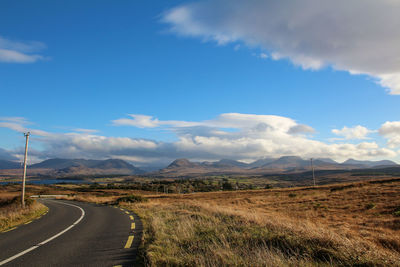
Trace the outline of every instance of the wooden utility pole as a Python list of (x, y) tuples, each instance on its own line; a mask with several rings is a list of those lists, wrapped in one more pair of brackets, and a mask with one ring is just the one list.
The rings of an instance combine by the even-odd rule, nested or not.
[(313, 182), (314, 188), (316, 185), (315, 176), (314, 172), (313, 159), (312, 157), (311, 159), (311, 166), (312, 170)]
[(24, 168), (23, 172), (22, 189), (22, 200), (21, 198), (22, 207), (25, 208), (25, 203), (24, 199), (25, 195), (25, 186), (26, 174), (27, 156), (28, 148), (28, 144), (30, 133), (31, 132), (26, 132), (28, 133), (24, 133), (24, 135), (26, 138), (25, 152), (24, 159)]

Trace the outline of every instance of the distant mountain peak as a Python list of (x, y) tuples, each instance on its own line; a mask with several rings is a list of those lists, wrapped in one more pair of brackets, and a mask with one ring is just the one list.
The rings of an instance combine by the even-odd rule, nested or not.
[(194, 167), (199, 165), (197, 164), (192, 162), (185, 158), (180, 158), (182, 159), (177, 159), (172, 162), (167, 168), (172, 168), (189, 167)]
[(88, 172), (93, 169), (93, 172), (101, 170), (102, 172), (107, 171), (119, 173), (117, 172), (129, 173), (127, 172), (136, 173), (143, 173), (143, 171), (129, 163), (123, 160), (119, 159), (94, 160), (82, 159), (67, 159), (55, 158), (53, 159), (48, 159), (36, 164), (29, 166), (29, 168), (36, 169), (45, 169), (64, 170), (62, 171), (71, 170), (87, 170)]
[(249, 164), (249, 167), (252, 168), (257, 168), (263, 166), (276, 160), (276, 158), (261, 158), (263, 159), (259, 159)]
[(297, 156), (283, 156), (279, 158), (260, 167), (267, 168), (276, 168), (280, 169), (295, 168), (302, 168), (309, 165), (309, 162)]
[(334, 164), (338, 164), (338, 162), (335, 162), (337, 161), (330, 159), (332, 158), (316, 158), (316, 160), (322, 161), (322, 162)]
[(384, 166), (397, 166), (398, 164), (394, 162), (389, 160), (371, 161), (366, 160), (362, 161), (360, 160), (356, 160), (351, 158), (342, 163), (344, 165), (360, 165), (369, 167)]

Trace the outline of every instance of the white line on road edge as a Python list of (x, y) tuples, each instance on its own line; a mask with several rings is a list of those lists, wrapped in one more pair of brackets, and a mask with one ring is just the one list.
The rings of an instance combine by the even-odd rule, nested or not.
[(39, 247), (47, 243), (60, 236), (72, 228), (76, 225), (82, 220), (85, 215), (85, 211), (80, 207), (72, 204), (60, 202), (56, 202), (58, 203), (75, 207), (81, 210), (81, 215), (79, 219), (77, 220), (71, 225), (62, 231), (55, 235), (38, 244), (19, 253), (11, 257), (0, 262), (0, 266), (5, 264)]

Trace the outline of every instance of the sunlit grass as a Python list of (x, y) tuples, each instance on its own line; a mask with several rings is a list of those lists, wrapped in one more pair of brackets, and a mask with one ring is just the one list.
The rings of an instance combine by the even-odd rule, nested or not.
[(145, 225), (144, 230), (142, 250), (143, 257), (148, 266), (397, 266), (400, 261), (400, 222), (394, 213), (399, 205), (400, 183), (377, 184), (360, 183), (347, 187), (325, 187), (317, 189), (289, 189), (236, 192), (204, 193), (156, 198), (150, 198), (150, 202), (125, 205), (140, 214)]
[(25, 209), (21, 207), (20, 199), (17, 197), (9, 198), (5, 193), (0, 200), (0, 232), (5, 231), (19, 225), (35, 219), (41, 216), (48, 208), (40, 203), (34, 200), (30, 199), (26, 199), (26, 204)]
[(146, 266), (399, 266), (400, 258), (400, 219), (398, 214), (400, 210), (400, 180), (363, 182), (314, 187), (276, 189), (182, 194), (159, 194), (131, 190), (103, 189), (88, 192), (79, 187), (70, 187), (64, 193), (69, 194), (69, 199), (98, 203), (119, 204), (138, 213), (144, 224), (143, 240), (140, 253)]

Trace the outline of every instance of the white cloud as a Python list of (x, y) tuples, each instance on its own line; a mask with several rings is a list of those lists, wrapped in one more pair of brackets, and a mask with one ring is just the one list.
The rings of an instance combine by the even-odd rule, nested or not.
[(375, 142), (363, 142), (357, 145), (359, 147), (357, 148), (364, 149), (378, 149), (379, 147), (377, 143)]
[(160, 121), (157, 119), (152, 117), (152, 116), (137, 114), (129, 114), (129, 118), (123, 118), (117, 119), (112, 121), (113, 125), (118, 126), (132, 126), (140, 128), (153, 128), (163, 126), (183, 127), (187, 127), (199, 125), (197, 123), (182, 121)]
[(22, 124), (30, 124), (30, 123), (26, 118), (22, 117), (0, 117), (0, 121), (4, 121), (17, 123)]
[(265, 53), (260, 53), (259, 56), (261, 59), (267, 59), (268, 57), (269, 56)]
[(1, 122), (0, 120), (0, 127), (4, 128), (8, 128), (15, 131), (21, 132), (25, 132), (26, 128), (25, 128), (21, 125), (17, 123), (9, 122)]
[(341, 136), (348, 140), (353, 139), (366, 139), (368, 134), (372, 133), (373, 131), (368, 129), (365, 127), (358, 125), (357, 126), (351, 127), (347, 127), (345, 126), (341, 129), (333, 129), (332, 132), (333, 133), (339, 136)]
[(210, 120), (198, 122), (192, 121), (164, 120), (166, 121), (159, 120), (151, 116), (146, 115), (130, 114), (128, 118), (121, 118), (112, 121), (115, 126), (132, 126), (140, 128), (151, 128), (165, 126), (175, 128), (200, 127), (238, 128), (259, 128), (265, 126), (270, 127), (276, 130), (287, 132), (292, 127), (297, 125), (295, 121), (289, 118), (273, 115), (239, 114), (241, 113), (225, 113), (218, 116), (217, 118)]
[(45, 44), (38, 42), (33, 41), (21, 43), (21, 42), (14, 41), (4, 38), (0, 36), (0, 62), (9, 63), (32, 63), (41, 60), (47, 60), (48, 58), (42, 55), (38, 54), (33, 54), (46, 48)]
[(289, 129), (288, 133), (291, 134), (298, 134), (313, 133), (316, 131), (311, 127), (307, 125), (304, 125), (300, 124), (295, 126), (294, 126)]
[(381, 85), (388, 88), (392, 94), (400, 94), (400, 22), (398, 18), (400, 13), (400, 2), (393, 0), (342, 0), (330, 1), (310, 0), (251, 1), (229, 0), (214, 0), (183, 4), (167, 11), (163, 16), (162, 21), (170, 25), (170, 30), (176, 34), (200, 38), (204, 41), (215, 41), (219, 45), (230, 43), (240, 42), (252, 47), (260, 47), (271, 54), (271, 58), (277, 60), (286, 58), (305, 69), (317, 70), (329, 65), (336, 69), (348, 71), (353, 74), (366, 74), (376, 78)]
[(13, 155), (15, 154), (11, 151), (1, 148), (0, 149), (0, 159), (2, 160), (6, 160), (15, 161), (19, 159)]
[(383, 124), (379, 130), (379, 134), (383, 136), (387, 139), (388, 145), (390, 148), (394, 148), (400, 146), (400, 121), (388, 121)]
[[(329, 144), (312, 139), (308, 134), (315, 132), (311, 126), (301, 124), (290, 118), (273, 115), (264, 115), (233, 113), (226, 113), (209, 120), (197, 121), (162, 120), (146, 115), (131, 115), (127, 118), (118, 119), (116, 125), (127, 125), (135, 127), (148, 128), (161, 127), (176, 134), (177, 140), (173, 142), (164, 142), (142, 138), (118, 137), (109, 137), (100, 135), (84, 129), (77, 129), (73, 132), (59, 133), (53, 133), (31, 128), (27, 129), (25, 125), (30, 123), (23, 119), (9, 118), (9, 121), (0, 121), (0, 127), (6, 127), (19, 132), (31, 131), (33, 140), (30, 153), (34, 159), (41, 159), (57, 157), (102, 159), (107, 158), (123, 158), (133, 160), (137, 163), (152, 162), (152, 164), (159, 162), (169, 162), (177, 158), (188, 158), (194, 160), (215, 160), (226, 158), (249, 161), (266, 157), (278, 157), (288, 155), (296, 155), (304, 157), (328, 157), (341, 161), (349, 158), (366, 159), (395, 157), (397, 153), (389, 149), (380, 147), (374, 142), (364, 142), (357, 144)], [(23, 149), (14, 152), (15, 155), (22, 155)], [(40, 144), (41, 150), (34, 150), (35, 145)]]
[(383, 124), (379, 130), (379, 132), (380, 134), (385, 136), (388, 135), (392, 135), (392, 134), (396, 135), (400, 135), (400, 121), (388, 121)]
[[(139, 123), (134, 119), (134, 123), (122, 119), (116, 120), (132, 126), (141, 127), (145, 125), (149, 127), (166, 127), (177, 133), (178, 141), (162, 148), (172, 149), (169, 155), (207, 159), (233, 158), (243, 160), (254, 159), (264, 157), (276, 157), (286, 155), (297, 155), (305, 157), (330, 157), (340, 160), (351, 158), (392, 157), (397, 156), (395, 152), (385, 148), (381, 148), (374, 142), (365, 142), (358, 144), (328, 144), (311, 139), (303, 134), (313, 133), (314, 129), (307, 125), (300, 124), (290, 118), (280, 116), (232, 113), (224, 113), (210, 120), (196, 122), (168, 120), (162, 121), (147, 115), (146, 120), (155, 123)], [(343, 128), (342, 132), (348, 137), (363, 139), (371, 131), (361, 126), (351, 128)]]
[(48, 136), (51, 134), (47, 132), (42, 130), (37, 129), (27, 128), (28, 127), (24, 126), (32, 123), (22, 117), (0, 117), (0, 128), (8, 128), (15, 131), (22, 133), (30, 132), (32, 134), (39, 136)]
[(152, 116), (142, 115), (130, 114), (129, 116), (132, 118), (123, 118), (115, 120), (112, 121), (113, 124), (117, 126), (132, 126), (142, 128), (153, 128), (159, 126), (158, 120), (152, 118)]

